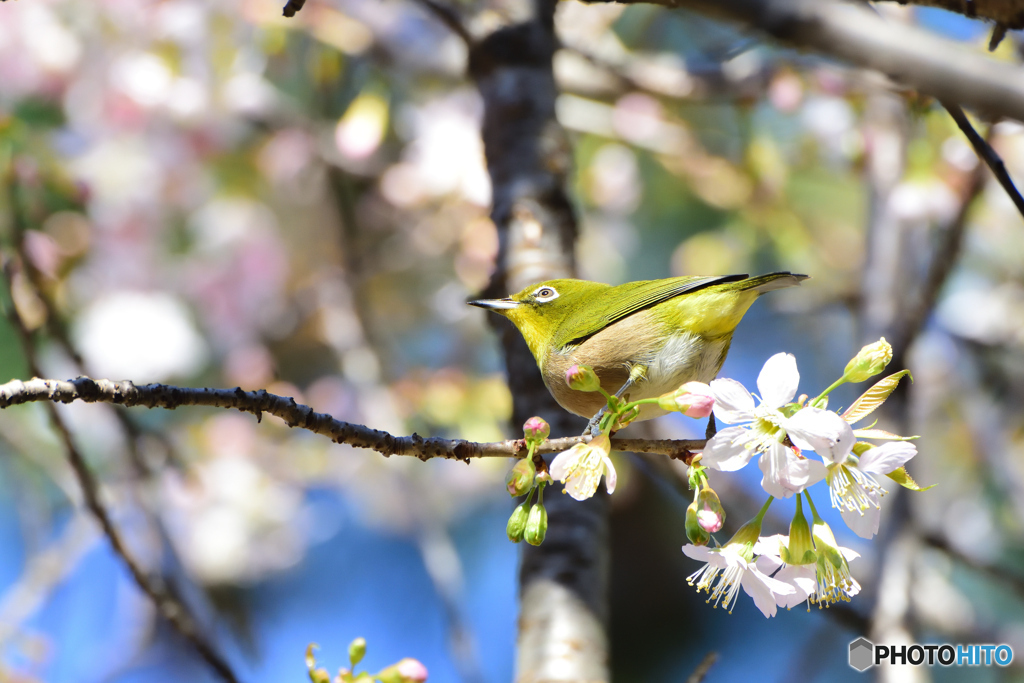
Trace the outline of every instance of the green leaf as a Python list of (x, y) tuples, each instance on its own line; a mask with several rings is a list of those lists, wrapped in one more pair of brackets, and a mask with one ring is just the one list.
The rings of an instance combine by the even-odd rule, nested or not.
[(934, 484), (923, 488), (919, 486), (916, 482), (909, 474), (903, 466), (886, 475), (890, 478), (905, 488), (916, 491), (925, 491), (934, 487)]
[(912, 440), (920, 438), (919, 436), (902, 436), (880, 429), (865, 428), (852, 431), (857, 438), (893, 440), (903, 441)]
[(895, 389), (903, 376), (910, 376), (909, 370), (902, 370), (879, 381), (858, 398), (842, 416), (848, 423), (854, 423), (867, 416), (883, 403)]

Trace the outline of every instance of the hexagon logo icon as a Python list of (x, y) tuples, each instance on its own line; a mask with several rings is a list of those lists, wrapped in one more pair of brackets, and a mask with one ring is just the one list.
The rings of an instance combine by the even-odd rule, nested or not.
[(874, 645), (865, 638), (861, 637), (850, 643), (849, 648), (849, 665), (858, 671), (862, 672), (874, 665)]

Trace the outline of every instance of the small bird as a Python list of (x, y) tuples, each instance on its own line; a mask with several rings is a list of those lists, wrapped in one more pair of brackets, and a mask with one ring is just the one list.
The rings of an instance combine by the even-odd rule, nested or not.
[[(616, 286), (576, 279), (556, 279), (532, 285), (507, 298), (478, 300), (467, 303), (504, 315), (519, 329), (535, 359), (548, 389), (563, 408), (579, 416), (596, 418), (606, 403), (600, 393), (572, 390), (566, 382), (566, 371), (573, 365), (588, 365), (595, 371), (605, 392), (632, 400), (658, 397), (690, 381), (709, 382), (716, 376), (727, 354), (735, 328), (755, 299), (765, 292), (797, 285), (809, 276), (778, 272), (750, 278), (746, 274), (723, 276), (689, 276), (627, 283)], [(636, 420), (646, 420), (666, 414), (657, 404), (643, 404)]]

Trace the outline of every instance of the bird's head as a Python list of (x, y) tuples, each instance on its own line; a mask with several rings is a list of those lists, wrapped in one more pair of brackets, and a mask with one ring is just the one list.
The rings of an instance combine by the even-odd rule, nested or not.
[(575, 314), (595, 301), (600, 291), (609, 288), (606, 284), (574, 279), (557, 279), (534, 284), (507, 298), (470, 301), (469, 304), (501, 314), (510, 320), (522, 334), (538, 363), (542, 366), (556, 340), (564, 337), (572, 339), (572, 330), (566, 330), (566, 324), (571, 322)]

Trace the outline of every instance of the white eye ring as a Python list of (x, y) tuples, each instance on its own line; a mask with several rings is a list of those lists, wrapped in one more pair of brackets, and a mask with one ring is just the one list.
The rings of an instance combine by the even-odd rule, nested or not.
[(556, 299), (560, 294), (552, 287), (548, 286), (544, 286), (537, 289), (533, 294), (534, 297), (537, 302), (544, 303)]

